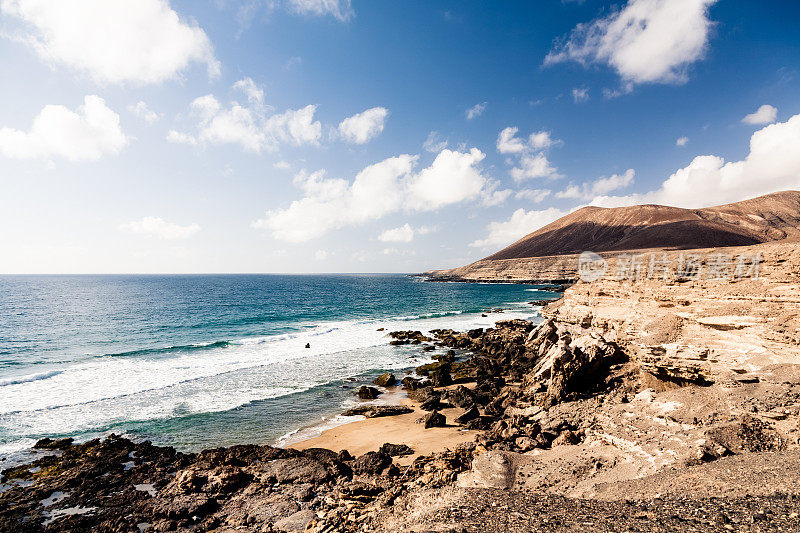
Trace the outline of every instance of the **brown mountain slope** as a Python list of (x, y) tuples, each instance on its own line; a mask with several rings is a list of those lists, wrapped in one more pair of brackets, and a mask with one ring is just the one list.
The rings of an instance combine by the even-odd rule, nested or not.
[(484, 260), (512, 259), (572, 254), (587, 250), (602, 252), (656, 248), (675, 249), (688, 249), (748, 245), (790, 238), (800, 238), (800, 191), (784, 191), (721, 206), (693, 210), (657, 205), (645, 205), (615, 208), (584, 207), (532, 233)]

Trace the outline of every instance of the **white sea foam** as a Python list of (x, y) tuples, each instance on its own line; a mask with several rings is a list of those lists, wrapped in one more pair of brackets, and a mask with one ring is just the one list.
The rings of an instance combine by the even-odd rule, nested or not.
[(10, 377), (12, 378), (0, 379), (0, 387), (25, 383), (35, 381), (47, 379), (60, 373), (62, 371), (45, 371), (47, 372), (42, 372), (25, 375)]

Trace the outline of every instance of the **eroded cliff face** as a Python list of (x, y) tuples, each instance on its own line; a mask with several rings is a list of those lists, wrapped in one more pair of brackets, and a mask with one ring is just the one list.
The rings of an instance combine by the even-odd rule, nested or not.
[[(726, 517), (749, 508), (746, 517), (731, 518), (734, 529), (759, 520), (751, 506), (769, 506), (761, 498), (774, 502), (800, 495), (798, 426), (800, 421), (800, 245), (783, 243), (748, 247), (669, 252), (666, 257), (677, 260), (682, 253), (701, 257), (699, 275), (687, 276), (685, 271), (617, 280), (619, 272), (611, 265), (605, 277), (591, 283), (579, 282), (567, 289), (562, 298), (541, 310), (547, 321), (521, 339), (507, 332), (501, 356), (511, 353), (505, 385), (480, 414), (493, 416), (489, 428), (478, 438), (471, 469), (439, 501), (432, 491), (413, 492), (403, 499), (403, 512), (417, 513), (419, 529), (448, 520), (449, 527), (474, 523), (473, 518), (507, 524), (516, 521), (478, 503), (488, 497), (508, 510), (526, 497), (530, 506), (560, 510), (571, 501), (556, 498), (585, 498), (609, 502), (610, 508), (594, 503), (587, 506), (625, 520), (620, 506), (647, 507), (655, 498), (658, 510), (681, 502), (708, 509), (731, 505), (721, 512)], [(484, 333), (472, 340), (490, 357), (494, 339), (506, 325)], [(739, 255), (759, 259), (758, 271), (733, 273)], [(584, 379), (567, 386), (570, 366), (581, 369)], [(524, 344), (523, 356), (507, 346)], [(708, 518), (694, 517), (696, 527)]]

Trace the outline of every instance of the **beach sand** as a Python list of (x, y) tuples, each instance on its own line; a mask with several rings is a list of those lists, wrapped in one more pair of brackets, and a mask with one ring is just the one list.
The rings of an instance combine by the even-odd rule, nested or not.
[(413, 408), (414, 412), (396, 416), (372, 418), (356, 421), (323, 431), (319, 436), (290, 445), (288, 448), (303, 450), (310, 448), (325, 448), (337, 451), (346, 450), (355, 457), (370, 451), (377, 451), (383, 443), (406, 444), (414, 450), (414, 455), (395, 458), (395, 462), (404, 466), (410, 464), (417, 456), (454, 448), (461, 443), (473, 441), (478, 431), (466, 430), (452, 422), (463, 413), (463, 409), (455, 407), (439, 410), (447, 419), (447, 427), (427, 428), (415, 422), (428, 412), (419, 408), (419, 403), (405, 397), (400, 403)]

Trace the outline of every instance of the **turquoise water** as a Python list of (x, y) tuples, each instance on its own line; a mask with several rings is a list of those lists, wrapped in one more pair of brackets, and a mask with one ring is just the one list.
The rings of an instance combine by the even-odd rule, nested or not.
[[(386, 332), (397, 329), (415, 329), (487, 327), (500, 318), (535, 317), (537, 312), (525, 302), (555, 296), (530, 285), (430, 283), (402, 275), (207, 275), (195, 276), (0, 276), (0, 456), (26, 448), (40, 437), (72, 436), (83, 439), (114, 431), (187, 450), (246, 442), (271, 442), (299, 428), (328, 421), (353, 399), (353, 388), (385, 370), (401, 371), (423, 363), (429, 356), (416, 347), (391, 347)], [(505, 313), (481, 317), (481, 312), (500, 306), (509, 309)]]

